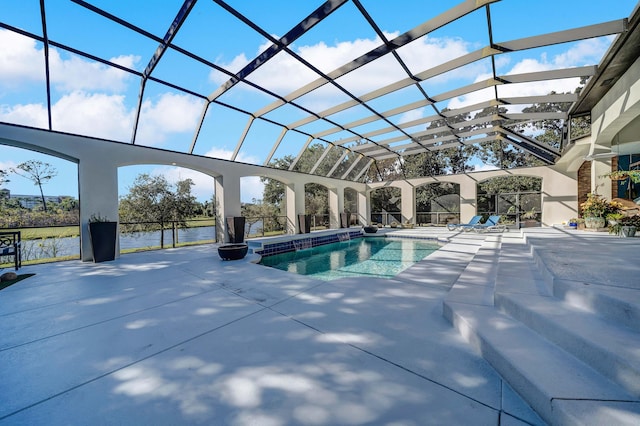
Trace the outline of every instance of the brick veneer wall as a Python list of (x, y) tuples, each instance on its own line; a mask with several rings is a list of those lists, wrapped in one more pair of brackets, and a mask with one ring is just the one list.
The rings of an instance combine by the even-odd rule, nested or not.
[[(578, 188), (578, 206), (587, 200), (587, 194), (591, 192), (591, 161), (585, 161), (579, 169), (577, 182)], [(618, 186), (616, 182), (614, 182), (611, 188), (611, 199), (618, 197), (617, 191)], [(613, 157), (611, 161), (612, 166), (611, 170), (618, 170), (618, 157)]]
[(578, 202), (578, 206), (580, 217), (581, 215), (580, 208), (579, 206), (587, 200), (587, 194), (591, 192), (591, 161), (585, 161), (581, 166), (578, 171), (577, 186)]
[[(611, 187), (611, 199), (619, 197), (618, 196), (618, 183), (617, 181), (613, 181)], [(618, 157), (613, 157), (611, 161), (612, 161), (612, 164), (611, 171), (618, 170)]]

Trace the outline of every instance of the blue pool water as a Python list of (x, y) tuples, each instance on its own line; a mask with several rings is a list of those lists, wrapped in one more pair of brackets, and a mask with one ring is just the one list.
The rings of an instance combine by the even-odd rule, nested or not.
[(390, 239), (382, 238), (359, 238), (359, 239), (329, 244), (303, 250), (262, 257), (261, 264), (286, 271), (300, 274), (323, 280), (331, 280), (347, 277), (361, 276), (391, 278), (432, 253), (440, 247), (435, 241)]

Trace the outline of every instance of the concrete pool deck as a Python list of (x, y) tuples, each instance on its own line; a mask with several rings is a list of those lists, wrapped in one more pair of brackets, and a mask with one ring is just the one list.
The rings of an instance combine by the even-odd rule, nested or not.
[[(0, 292), (0, 319), (3, 325), (0, 346), (1, 385), (0, 424), (14, 425), (109, 424), (219, 424), (223, 425), (354, 424), (443, 424), (514, 425), (556, 423), (547, 411), (542, 390), (529, 396), (525, 389), (538, 385), (510, 377), (513, 361), (506, 355), (498, 357), (501, 341), (493, 342), (490, 328), (477, 326), (484, 320), (492, 324), (490, 315), (507, 315), (497, 310), (521, 297), (549, 299), (554, 287), (589, 284), (616, 300), (622, 290), (628, 303), (624, 328), (632, 376), (640, 363), (640, 330), (633, 328), (640, 303), (638, 250), (640, 238), (620, 239), (609, 235), (544, 228), (498, 234), (458, 233), (438, 227), (394, 232), (451, 239), (442, 249), (390, 280), (353, 278), (324, 282), (253, 264), (247, 260), (222, 262), (211, 245), (129, 254), (112, 262), (97, 264), (74, 261), (24, 267), (20, 272), (37, 274)], [(584, 417), (573, 417), (572, 395), (551, 396), (552, 416), (560, 413), (559, 422), (588, 424), (612, 414), (620, 425), (640, 420), (640, 403), (633, 382), (621, 390), (611, 385), (615, 401), (604, 395), (603, 411), (592, 394)], [(514, 390), (507, 380), (523, 388), (527, 403)], [(556, 373), (537, 370), (538, 377)]]

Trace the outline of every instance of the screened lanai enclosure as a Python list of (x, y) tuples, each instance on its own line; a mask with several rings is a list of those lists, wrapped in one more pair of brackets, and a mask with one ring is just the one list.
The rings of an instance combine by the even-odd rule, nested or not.
[[(554, 164), (571, 138), (589, 132), (589, 102), (577, 102), (580, 90), (597, 78), (599, 62), (618, 34), (624, 33), (635, 1), (621, 1), (600, 11), (597, 22), (578, 11), (587, 5), (580, 1), (534, 2), (524, 5), (508, 0), (440, 1), (428, 5), (415, 1), (334, 0), (309, 2), (271, 1), (257, 7), (254, 2), (210, 0), (117, 2), (72, 0), (68, 1), (26, 0), (4, 9), (0, 21), (0, 42), (15, 49), (13, 82), (29, 81), (29, 87), (4, 95), (2, 121), (196, 155), (213, 157), (360, 182), (468, 172), (478, 170)], [(20, 75), (20, 67), (28, 68), (28, 76)], [(523, 25), (523, 20), (542, 23), (538, 25)], [(76, 79), (86, 73), (93, 78)]]
[[(78, 164), (81, 234), (92, 213), (118, 216), (118, 167), (157, 164), (191, 169), (213, 178), (217, 222), (241, 215), (241, 178), (279, 182), (277, 226), (281, 232), (298, 233), (297, 215), (317, 215), (316, 228), (396, 222), (411, 225), (436, 225), (467, 220), (476, 214), (498, 213), (517, 224), (528, 220), (544, 226), (558, 224), (578, 215), (580, 199), (593, 189), (608, 192), (610, 185), (597, 181), (613, 167), (608, 159), (639, 154), (634, 107), (613, 117), (603, 109), (635, 82), (635, 61), (640, 56), (637, 1), (619, 0), (595, 13), (582, 1), (448, 0), (438, 2), (353, 0), (248, 2), (240, 0), (183, 0), (120, 2), (97, 0), (27, 0), (4, 5), (0, 19), (0, 156), (5, 145), (57, 156)], [(484, 192), (483, 183), (503, 175), (526, 176), (539, 179), (539, 184), (498, 195)], [(322, 206), (305, 194), (305, 188), (327, 201)], [(218, 242), (228, 235), (216, 234)]]

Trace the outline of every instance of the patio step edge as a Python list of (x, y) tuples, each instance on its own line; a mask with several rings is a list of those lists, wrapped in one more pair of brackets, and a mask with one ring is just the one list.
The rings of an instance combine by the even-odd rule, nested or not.
[(634, 345), (633, 342), (640, 342), (640, 334), (634, 330), (607, 320), (596, 312), (590, 312), (581, 310), (553, 297), (519, 294), (504, 294), (496, 293), (494, 298), (496, 306), (501, 310), (576, 357), (625, 389), (640, 401), (640, 353), (638, 353), (638, 344)]
[[(587, 411), (575, 407), (589, 400), (591, 409), (597, 409), (602, 424), (635, 425), (640, 424), (640, 402), (626, 391), (583, 362), (544, 338), (517, 320), (497, 310), (493, 307), (455, 302), (444, 300), (443, 305), (443, 315), (461, 334), (493, 367), (526, 402), (549, 424), (577, 425), (592, 424)], [(606, 408), (614, 402), (619, 410), (613, 411)]]
[(594, 311), (607, 318), (640, 332), (640, 301), (637, 299), (638, 295), (638, 291), (634, 289), (630, 289), (613, 287), (568, 280), (557, 279), (554, 281), (553, 290), (554, 296), (582, 309)]

